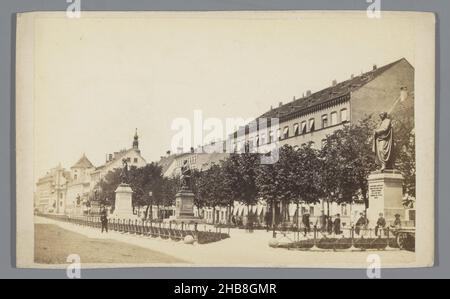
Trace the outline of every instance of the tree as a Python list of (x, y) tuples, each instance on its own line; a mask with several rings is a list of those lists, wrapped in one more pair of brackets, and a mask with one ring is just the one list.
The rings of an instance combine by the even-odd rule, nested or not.
[(196, 199), (196, 206), (203, 206), (205, 205), (211, 207), (213, 210), (213, 223), (216, 223), (215, 210), (216, 206), (227, 206), (229, 199), (229, 193), (227, 189), (227, 185), (223, 183), (223, 169), (220, 165), (216, 164), (212, 164), (211, 167), (204, 171), (198, 171), (194, 172), (194, 192)]
[(403, 191), (406, 196), (404, 204), (411, 209), (414, 205), (414, 200), (416, 196), (416, 177), (415, 142), (415, 135), (413, 131), (406, 135), (407, 142), (404, 142), (398, 152), (398, 157), (396, 165), (398, 169), (403, 175), (404, 179), (403, 186)]
[(297, 205), (297, 212), (296, 210), (297, 217), (296, 222), (298, 226), (299, 208), (300, 202), (309, 203), (316, 203), (324, 195), (321, 186), (321, 175), (320, 171), (322, 167), (318, 151), (312, 147), (312, 142), (301, 146), (297, 151), (297, 158), (294, 167), (296, 171), (292, 177), (294, 181), (293, 194), (292, 194), (294, 201)]
[[(157, 204), (162, 203), (162, 192), (163, 180), (161, 167), (155, 163), (151, 163), (141, 168), (131, 167), (128, 174), (129, 176), (129, 183), (132, 190), (133, 190), (132, 201), (133, 208), (147, 205), (146, 216), (148, 215), (148, 207), (153, 199), (156, 199)], [(120, 174), (121, 170), (116, 168), (115, 170), (111, 171), (97, 184), (96, 189), (100, 190), (99, 194), (100, 202), (113, 206), (115, 201), (115, 191), (121, 182)], [(152, 199), (148, 195), (151, 190), (153, 194)]]
[(113, 171), (108, 172), (102, 180), (95, 186), (99, 190), (98, 195), (99, 200), (102, 205), (114, 206), (115, 200), (115, 192), (118, 186), (121, 182), (120, 174), (121, 170), (120, 169), (116, 169)]
[(345, 126), (343, 129), (337, 130), (326, 137), (324, 146), (320, 152), (320, 157), (322, 161), (321, 182), (327, 202), (350, 203), (356, 198), (361, 198), (365, 204), (366, 210), (369, 206), (368, 197), (368, 184), (367, 180), (369, 173), (376, 169), (374, 153), (372, 152), (373, 132), (375, 125), (370, 117), (359, 122), (358, 124)]

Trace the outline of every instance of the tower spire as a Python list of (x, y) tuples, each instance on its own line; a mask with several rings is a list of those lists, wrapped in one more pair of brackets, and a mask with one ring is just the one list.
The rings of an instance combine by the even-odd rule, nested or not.
[(137, 129), (136, 127), (133, 143), (133, 149), (137, 149), (138, 151), (139, 147), (139, 142), (138, 138), (139, 139), (137, 131)]

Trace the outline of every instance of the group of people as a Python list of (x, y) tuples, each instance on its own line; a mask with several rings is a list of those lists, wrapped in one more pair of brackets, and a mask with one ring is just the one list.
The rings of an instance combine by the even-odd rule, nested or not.
[[(320, 224), (321, 232), (325, 233), (326, 232), (330, 234), (334, 233), (334, 234), (338, 235), (342, 233), (341, 228), (341, 221), (340, 214), (336, 214), (335, 218), (334, 220), (331, 216), (325, 215), (322, 211), (322, 216), (320, 217)], [(302, 223), (304, 227), (304, 234), (307, 235), (311, 230), (310, 214), (307, 212), (305, 212), (302, 217)], [(319, 219), (317, 219), (316, 224), (316, 228), (318, 223)]]
[[(332, 216), (325, 215), (322, 211), (322, 215), (317, 219), (316, 223), (316, 227), (319, 227), (318, 223), (320, 220), (320, 232), (325, 233), (339, 235), (343, 233), (341, 229), (341, 221), (340, 214), (337, 214), (333, 220)], [(361, 212), (359, 217), (355, 224), (354, 231), (356, 235), (360, 235), (369, 228), (369, 221), (365, 214), (366, 213)], [(380, 232), (385, 230), (387, 223), (384, 217), (383, 213), (380, 213), (375, 228), (375, 235), (378, 236)], [(311, 231), (311, 227), (310, 214), (307, 212), (305, 212), (302, 217), (302, 223), (304, 228), (304, 232), (305, 236)], [(396, 214), (394, 222), (391, 228), (397, 229), (401, 227), (401, 219), (399, 214)]]

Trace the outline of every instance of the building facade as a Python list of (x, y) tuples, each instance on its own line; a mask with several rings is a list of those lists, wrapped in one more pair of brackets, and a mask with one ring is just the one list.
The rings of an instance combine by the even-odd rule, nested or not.
[[(395, 118), (401, 118), (413, 124), (414, 120), (414, 68), (405, 58), (396, 61), (381, 67), (373, 66), (371, 70), (358, 76), (351, 75), (349, 79), (339, 83), (334, 80), (329, 87), (314, 93), (308, 91), (300, 98), (296, 98), (285, 104), (279, 103), (278, 107), (272, 108), (247, 126), (242, 127), (219, 146), (219, 151), (228, 152), (243, 152), (247, 151), (264, 153), (268, 151), (275, 142), (277, 146), (289, 145), (295, 148), (311, 142), (314, 148), (319, 149), (323, 146), (326, 136), (343, 127), (350, 124), (355, 124), (371, 115), (377, 122), (379, 113), (384, 111), (395, 115)], [(310, 213), (313, 223), (324, 212), (331, 215), (341, 214), (343, 225), (354, 223), (364, 209), (363, 204), (341, 205), (322, 201), (313, 205), (302, 204), (297, 215), (297, 205), (291, 204), (288, 208), (289, 217), (294, 222), (306, 212)], [(207, 222), (226, 223), (231, 216), (243, 218), (244, 224), (249, 214), (255, 215), (257, 219), (263, 221), (263, 214), (268, 211), (263, 199), (260, 203), (252, 207), (243, 206), (236, 202), (231, 209), (223, 207), (205, 208), (202, 212)], [(178, 159), (166, 160), (166, 175), (174, 174), (184, 159), (181, 154)], [(200, 154), (185, 154), (189, 159), (194, 156), (198, 158)], [(277, 119), (276, 125), (272, 125), (272, 119)]]
[(34, 196), (35, 201), (34, 206), (36, 212), (43, 213), (48, 213), (63, 214), (65, 210), (66, 196), (67, 185), (70, 180), (70, 173), (66, 170), (60, 165), (52, 169), (44, 176), (39, 179), (36, 185), (35, 198)]
[(43, 177), (38, 179), (36, 186), (35, 199), (35, 207), (37, 211), (44, 213), (52, 213), (72, 215), (79, 215), (91, 212), (92, 208), (95, 204), (95, 190), (98, 183), (105, 177), (107, 173), (123, 166), (122, 161), (124, 158), (130, 167), (143, 167), (147, 164), (145, 159), (141, 155), (139, 147), (139, 138), (136, 130), (131, 148), (122, 150), (108, 155), (105, 163), (97, 167), (94, 166), (85, 154), (67, 171), (60, 166), (52, 170)]

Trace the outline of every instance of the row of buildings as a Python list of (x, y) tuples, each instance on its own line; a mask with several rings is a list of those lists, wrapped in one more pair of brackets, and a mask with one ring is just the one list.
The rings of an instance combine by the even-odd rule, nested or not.
[(88, 203), (95, 202), (95, 193), (98, 182), (105, 177), (108, 172), (118, 168), (122, 167), (122, 160), (126, 159), (129, 166), (142, 167), (147, 164), (146, 160), (143, 158), (139, 149), (139, 138), (136, 130), (131, 148), (118, 151), (111, 154), (107, 154), (105, 163), (99, 166), (95, 167), (85, 154), (72, 166), (67, 170), (60, 165), (48, 171), (46, 175), (38, 179), (36, 184), (35, 199), (35, 212), (74, 215), (79, 215), (87, 212), (90, 207)]
[[(168, 151), (166, 156), (162, 157), (158, 163), (162, 167), (163, 175), (167, 177), (178, 175), (185, 160), (191, 168), (203, 170), (228, 157), (230, 145), (233, 151), (256, 150), (263, 151), (276, 141), (280, 147), (286, 144), (297, 147), (310, 142), (317, 148), (321, 147), (327, 135), (347, 124), (355, 124), (369, 115), (376, 115), (383, 111), (397, 115), (414, 126), (414, 68), (405, 58), (396, 61), (381, 67), (373, 66), (371, 70), (356, 76), (352, 74), (348, 80), (339, 83), (334, 79), (330, 86), (317, 92), (308, 91), (300, 98), (294, 98), (289, 102), (284, 104), (280, 102), (276, 108), (272, 107), (257, 119), (278, 119), (278, 124), (261, 127), (253, 123), (242, 127), (225, 141), (212, 143), (186, 153), (172, 153)], [(39, 179), (36, 194), (36, 208), (40, 211), (59, 213), (69, 213), (76, 212), (81, 203), (87, 200), (97, 182), (109, 171), (120, 166), (122, 158), (126, 157), (132, 165), (139, 167), (146, 165), (145, 159), (140, 154), (137, 133), (131, 149), (118, 152), (109, 156), (105, 164), (95, 168), (84, 155), (68, 172), (59, 166), (53, 169), (44, 177)], [(243, 206), (237, 203), (231, 208), (213, 207), (197, 211), (209, 222), (225, 222), (231, 217), (245, 220), (249, 214), (263, 222), (268, 209), (263, 198), (255, 207)], [(338, 213), (343, 217), (343, 224), (353, 222), (364, 207), (358, 206), (332, 204), (331, 206), (322, 202), (315, 205), (301, 206), (298, 214), (296, 206), (288, 207), (289, 217), (296, 218), (307, 212), (311, 214), (313, 221), (327, 208), (333, 216)]]

